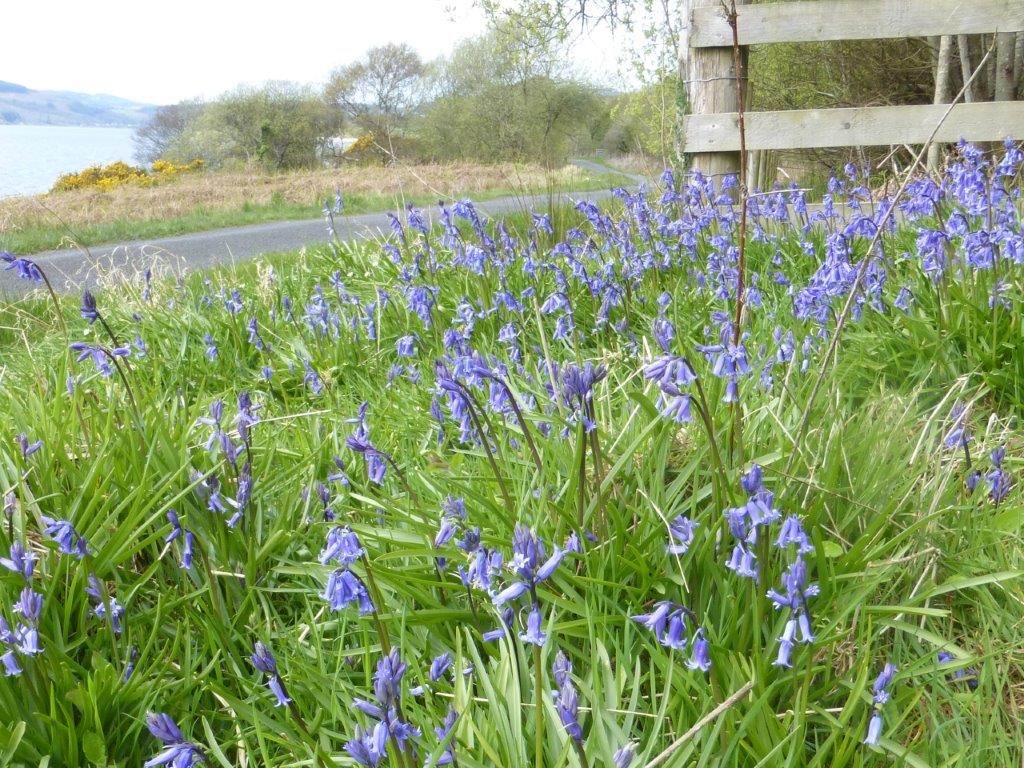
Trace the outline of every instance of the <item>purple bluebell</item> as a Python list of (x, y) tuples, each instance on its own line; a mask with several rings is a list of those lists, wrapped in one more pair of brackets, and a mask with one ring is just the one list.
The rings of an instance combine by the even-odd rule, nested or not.
[(889, 690), (898, 669), (890, 663), (886, 663), (882, 671), (873, 683), (872, 690), (873, 712), (869, 724), (868, 731), (863, 743), (869, 745), (878, 745), (884, 725), (882, 714), (884, 706), (889, 700), (890, 695)]
[(333, 561), (343, 566), (347, 566), (356, 562), (366, 554), (357, 535), (347, 526), (335, 526), (328, 534), (325, 546), (319, 556), (319, 561), (325, 565)]
[(578, 718), (579, 708), (578, 694), (570, 679), (566, 679), (559, 687), (554, 698), (554, 705), (560, 721), (570, 738), (582, 745), (583, 736), (582, 729)]
[(710, 646), (705, 636), (704, 629), (701, 627), (696, 630), (693, 637), (693, 641), (691, 645), (691, 657), (686, 662), (686, 666), (691, 669), (706, 672), (711, 669)]
[(387, 759), (388, 729), (384, 722), (379, 722), (369, 731), (357, 726), (354, 739), (347, 742), (345, 748), (349, 755), (355, 760), (357, 764), (366, 768), (375, 768)]
[(538, 605), (533, 605), (530, 610), (527, 617), (525, 630), (518, 635), (522, 641), (526, 643), (538, 646), (544, 646), (548, 635), (542, 631), (543, 623), (543, 617)]
[(42, 272), (35, 262), (23, 257), (18, 257), (9, 252), (4, 251), (0, 251), (0, 262), (7, 263), (5, 270), (15, 270), (19, 278), (33, 281), (40, 284), (44, 282), (44, 277)]
[(612, 759), (613, 768), (631, 768), (635, 758), (636, 745), (632, 743), (628, 743), (619, 749), (613, 754)]
[(34, 553), (26, 549), (22, 543), (16, 540), (11, 545), (9, 557), (0, 557), (0, 565), (9, 570), (20, 575), (27, 581), (31, 581), (37, 557)]
[(70, 346), (71, 350), (78, 353), (75, 361), (80, 362), (90, 359), (101, 376), (108, 378), (113, 376), (114, 371), (110, 364), (118, 358), (130, 356), (130, 349), (126, 347), (119, 347), (109, 350), (99, 345), (93, 345), (82, 342), (73, 342)]
[(453, 661), (451, 654), (446, 651), (433, 659), (431, 663), (428, 675), (430, 681), (435, 682), (439, 680), (448, 672), (452, 665)]
[(106, 588), (96, 576), (90, 575), (88, 579), (88, 584), (85, 590), (87, 595), (96, 601), (93, 611), (97, 618), (104, 620), (108, 617), (108, 609), (112, 629), (117, 634), (121, 634), (122, 630), (121, 619), (124, 613), (124, 607), (118, 603), (115, 597), (106, 593)]
[(147, 718), (147, 727), (151, 734), (164, 745), (164, 749), (157, 755), (144, 763), (144, 768), (154, 768), (161, 765), (167, 765), (173, 768), (192, 768), (198, 764), (206, 762), (206, 758), (200, 747), (194, 743), (186, 740), (180, 729), (168, 714), (161, 713), (148, 713)]
[(90, 325), (96, 322), (100, 317), (95, 298), (90, 291), (87, 289), (83, 291), (80, 314)]
[(269, 648), (260, 641), (255, 641), (254, 650), (250, 659), (255, 668), (266, 675), (268, 688), (274, 694), (276, 701), (275, 706), (286, 707), (291, 701), (278, 674), (277, 662)]
[(343, 568), (338, 568), (330, 574), (321, 597), (327, 601), (331, 609), (335, 611), (343, 610), (353, 604), (357, 604), (360, 615), (368, 615), (374, 611), (374, 606), (367, 588), (360, 578), (350, 570)]
[(68, 521), (51, 518), (45, 515), (41, 517), (44, 527), (44, 534), (57, 543), (59, 551), (65, 554), (71, 554), (81, 558), (89, 554), (89, 548), (84, 538), (77, 533), (72, 524)]
[(697, 523), (682, 515), (679, 515), (669, 523), (669, 527), (670, 541), (666, 548), (670, 554), (679, 555), (685, 554), (693, 542), (695, 529), (699, 526)]
[(40, 439), (31, 443), (25, 433), (21, 433), (16, 437), (23, 459), (27, 459), (42, 448), (44, 443)]

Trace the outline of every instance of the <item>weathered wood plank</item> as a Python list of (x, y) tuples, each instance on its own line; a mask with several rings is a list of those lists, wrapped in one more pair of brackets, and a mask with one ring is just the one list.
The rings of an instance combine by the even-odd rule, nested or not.
[[(745, 6), (738, 10), (738, 34), (741, 45), (772, 43), (915, 37), (1024, 31), (1024, 0), (820, 0), (793, 2), (778, 2)], [(728, 46), (732, 44), (732, 33), (721, 4), (716, 7), (698, 7), (693, 9), (689, 45), (696, 48)]]
[[(1024, 102), (977, 102), (955, 105), (945, 121), (941, 122), (950, 105), (944, 104), (746, 113), (746, 142), (748, 150), (766, 150), (909, 144), (923, 144), (941, 121), (935, 140), (944, 143), (956, 142), (961, 138), (974, 142), (999, 141), (1007, 137), (1024, 140)], [(687, 152), (735, 152), (739, 147), (739, 130), (736, 112), (711, 115), (690, 115), (684, 121), (685, 148)]]

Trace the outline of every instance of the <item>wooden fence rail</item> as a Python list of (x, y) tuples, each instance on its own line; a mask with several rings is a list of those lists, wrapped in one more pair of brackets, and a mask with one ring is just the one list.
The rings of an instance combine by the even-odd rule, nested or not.
[[(951, 111), (949, 104), (783, 111), (746, 113), (746, 144), (749, 151), (840, 147), (849, 146), (876, 146), (926, 143), (938, 125), (935, 142), (952, 144), (962, 138), (972, 142), (996, 142), (1010, 136), (1024, 136), (1024, 102), (976, 102), (956, 104)], [(740, 145), (737, 113), (691, 115), (685, 122), (684, 141), (688, 152), (736, 152)]]
[[(688, 52), (688, 80), (692, 113), (684, 119), (684, 151), (691, 156), (694, 168), (712, 176), (739, 170), (740, 135), (736, 100), (728, 95), (736, 89), (737, 77), (745, 80), (746, 45), (774, 43), (943, 36), (989, 33), (1013, 33), (1024, 31), (1024, 0), (825, 0), (752, 4), (737, 0), (736, 36), (741, 47), (740, 73), (733, 72), (733, 33), (725, 6), (732, 0), (689, 0)], [(1024, 138), (1024, 102), (999, 101), (956, 104), (951, 110), (947, 104), (800, 110), (777, 112), (745, 112), (747, 151), (914, 144), (926, 143), (938, 126), (935, 142), (952, 143), (962, 138), (975, 143)]]
[[(740, 7), (738, 30), (740, 45), (798, 42), (812, 42), (869, 39), (883, 39), (1000, 32), (1024, 31), (1024, 0), (831, 0), (825, 1), (781, 2)], [(691, 48), (732, 46), (732, 31), (721, 5), (695, 8), (692, 16), (693, 32), (690, 41)]]

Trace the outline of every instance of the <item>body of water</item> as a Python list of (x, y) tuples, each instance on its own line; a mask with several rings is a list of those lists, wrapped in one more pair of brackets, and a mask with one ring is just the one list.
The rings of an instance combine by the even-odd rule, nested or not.
[(133, 162), (132, 128), (7, 125), (0, 125), (0, 197), (23, 194), (34, 194), (48, 191), (58, 176), (63, 173), (81, 170), (91, 165), (110, 163), (119, 160)]

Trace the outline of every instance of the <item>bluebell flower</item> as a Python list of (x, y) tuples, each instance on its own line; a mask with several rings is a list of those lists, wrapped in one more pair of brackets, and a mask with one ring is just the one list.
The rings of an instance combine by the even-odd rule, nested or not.
[(687, 660), (686, 665), (688, 668), (705, 672), (709, 671), (711, 667), (710, 650), (710, 646), (705, 636), (703, 628), (698, 628), (694, 634), (691, 646), (691, 657)]
[(27, 550), (21, 542), (16, 540), (11, 545), (9, 557), (0, 557), (0, 565), (9, 570), (20, 575), (27, 581), (31, 581), (34, 572), (34, 568), (37, 558), (35, 554), (29, 550)]
[(538, 646), (542, 646), (546, 643), (547, 635), (542, 630), (543, 618), (539, 608), (536, 604), (532, 606), (527, 617), (526, 628), (519, 636), (522, 642)]
[(88, 579), (88, 585), (85, 590), (87, 595), (93, 598), (96, 602), (94, 609), (94, 615), (101, 620), (106, 620), (108, 606), (111, 625), (115, 634), (122, 634), (121, 618), (124, 612), (124, 607), (120, 605), (114, 596), (109, 595), (104, 602), (105, 588), (96, 576), (90, 575)]
[(435, 763), (425, 762), (427, 768), (432, 765), (442, 766), (455, 764), (455, 746), (454, 739), (451, 734), (458, 717), (458, 713), (450, 707), (441, 725), (434, 728), (435, 735), (441, 743), (448, 739), (448, 741), (443, 751)]
[(368, 768), (374, 768), (387, 759), (387, 752), (388, 730), (384, 722), (379, 722), (371, 730), (365, 730), (357, 726), (355, 738), (346, 743), (345, 748), (351, 757), (361, 766)]
[(57, 543), (59, 551), (65, 554), (71, 554), (81, 558), (89, 554), (89, 549), (85, 539), (76, 532), (72, 524), (68, 521), (51, 518), (44, 515), (41, 518), (44, 525), (44, 534)]
[(1008, 472), (1004, 470), (1002, 466), (1006, 451), (1005, 446), (1001, 446), (990, 453), (990, 460), (994, 468), (984, 476), (989, 485), (989, 497), (996, 504), (1000, 503), (1009, 493), (1012, 487), (1012, 479)]
[(83, 291), (80, 313), (83, 319), (87, 320), (90, 325), (96, 322), (100, 318), (95, 298), (90, 291), (87, 289)]
[(365, 551), (360, 542), (357, 535), (347, 526), (336, 526), (328, 534), (326, 544), (319, 556), (320, 563), (325, 565), (333, 560), (344, 566), (348, 566), (365, 556)]
[(573, 668), (572, 663), (560, 649), (556, 654), (554, 662), (552, 664), (552, 672), (557, 686), (560, 687), (567, 681), (571, 679)]
[(399, 357), (414, 357), (416, 353), (416, 337), (413, 333), (399, 338), (396, 343), (396, 352)]
[(256, 669), (264, 673), (267, 677), (267, 684), (270, 691), (274, 694), (276, 701), (275, 706), (286, 707), (291, 701), (287, 694), (282, 681), (278, 675), (277, 662), (269, 648), (259, 640), (254, 643), (254, 650), (250, 659)]
[(40, 439), (31, 443), (25, 433), (21, 433), (16, 437), (23, 459), (27, 459), (42, 448), (44, 443)]
[(616, 751), (612, 756), (613, 768), (631, 768), (635, 757), (635, 753), (636, 745), (632, 743), (628, 743)]
[(689, 642), (687, 619), (693, 615), (685, 606), (669, 601), (660, 601), (654, 605), (653, 609), (649, 614), (633, 615), (632, 619), (653, 632), (657, 641), (663, 646), (671, 649), (683, 651), (687, 646)]
[(329, 575), (324, 591), (321, 596), (327, 601), (331, 609), (335, 611), (340, 611), (353, 604), (357, 604), (360, 615), (367, 615), (373, 612), (375, 608), (366, 586), (358, 576), (348, 569), (339, 568)]
[(219, 352), (214, 337), (209, 333), (204, 334), (205, 354), (208, 360), (212, 361), (217, 359)]
[(13, 650), (8, 650), (0, 656), (0, 662), (2, 662), (4, 670), (5, 677), (12, 677), (19, 676), (23, 671)]
[(566, 552), (555, 544), (551, 556), (547, 557), (544, 545), (534, 532), (521, 524), (517, 524), (513, 538), (513, 557), (509, 563), (509, 569), (515, 573), (519, 579), (493, 597), (494, 605), (499, 607), (528, 593), (533, 597), (536, 593), (536, 586), (551, 577), (565, 556)]
[(79, 353), (75, 361), (80, 362), (91, 359), (97, 371), (105, 378), (113, 376), (112, 362), (118, 358), (130, 356), (130, 349), (126, 347), (118, 347), (110, 350), (98, 345), (92, 345), (82, 342), (75, 342), (70, 345), (71, 350)]
[(16, 257), (12, 253), (4, 251), (0, 251), (0, 262), (7, 263), (5, 270), (15, 270), (20, 278), (33, 281), (40, 284), (44, 282), (44, 277), (42, 272), (38, 266), (32, 261), (23, 257)]
[(428, 676), (430, 681), (436, 682), (444, 676), (452, 666), (453, 660), (450, 653), (444, 652), (433, 659), (430, 667)]
[(147, 727), (151, 734), (161, 742), (165, 748), (157, 755), (144, 763), (144, 768), (154, 768), (161, 765), (168, 765), (174, 768), (190, 768), (206, 761), (205, 756), (199, 746), (192, 742), (186, 740), (179, 727), (167, 714), (159, 713), (148, 713), (147, 718)]
[(882, 709), (889, 699), (889, 690), (895, 675), (898, 670), (893, 664), (887, 662), (873, 684), (872, 689), (873, 713), (869, 723), (868, 731), (863, 743), (870, 745), (878, 745), (883, 726)]
[(669, 523), (670, 542), (667, 546), (667, 550), (670, 554), (679, 555), (685, 554), (688, 550), (692, 543), (694, 538), (694, 531), (699, 525), (685, 516), (679, 515)]
[(560, 686), (554, 698), (554, 705), (559, 718), (569, 737), (579, 744), (582, 744), (583, 735), (581, 726), (578, 719), (578, 695), (571, 681), (566, 678)]

